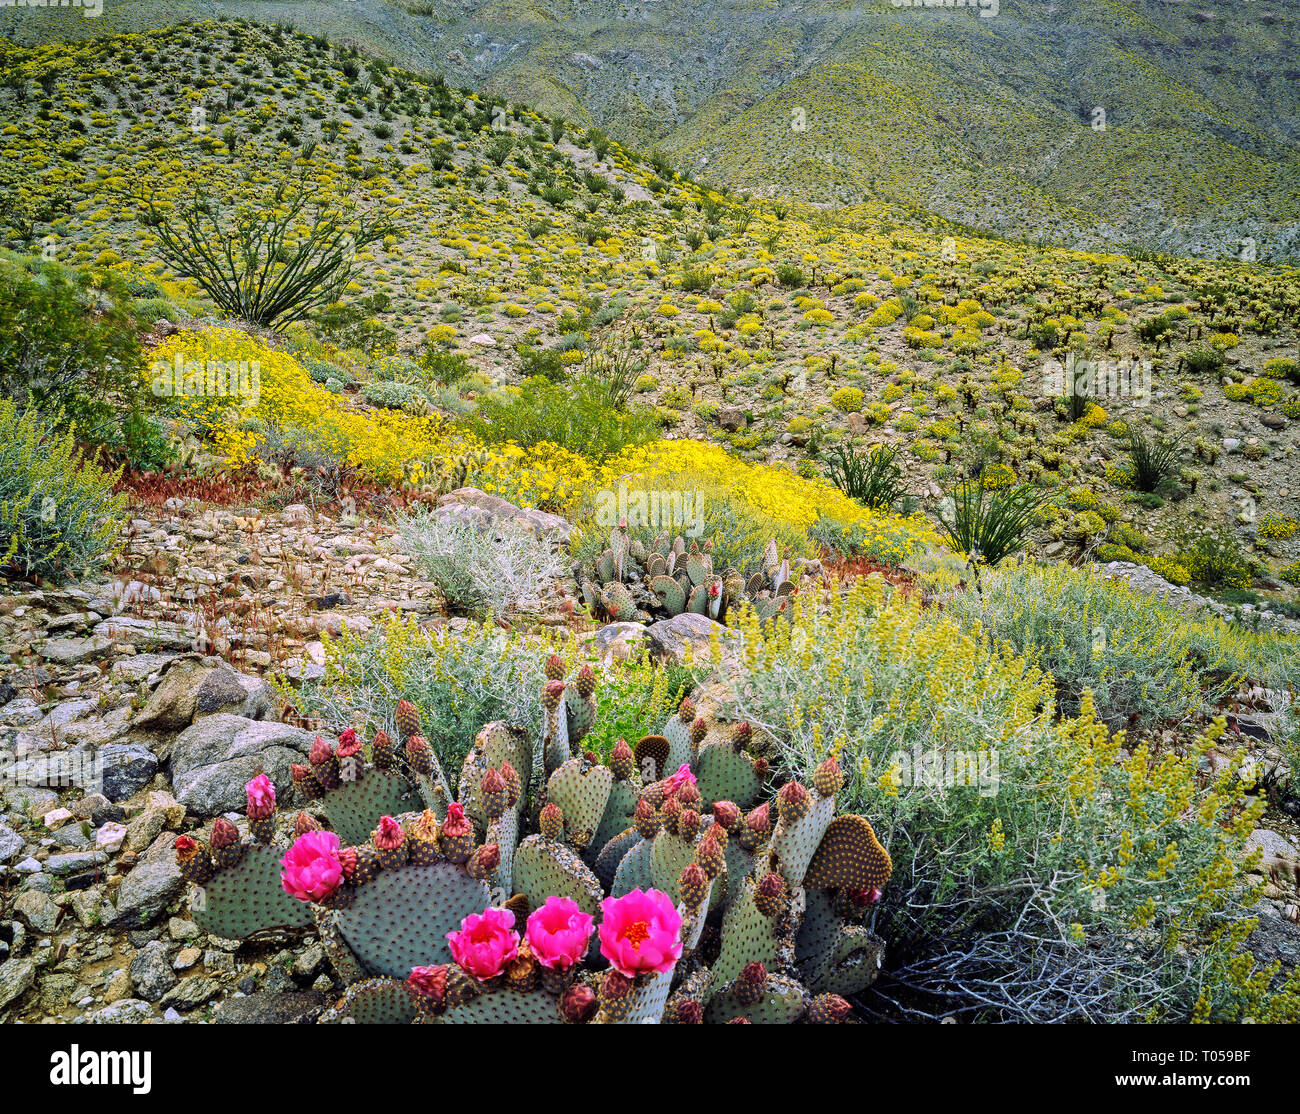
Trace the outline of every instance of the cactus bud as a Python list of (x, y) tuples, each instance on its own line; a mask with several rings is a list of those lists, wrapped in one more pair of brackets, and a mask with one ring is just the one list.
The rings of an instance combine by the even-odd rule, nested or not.
[(550, 680), (542, 687), (541, 702), (546, 711), (553, 712), (558, 708), (563, 697), (565, 687), (563, 681), (557, 680)]
[(692, 723), (690, 729), (690, 736), (692, 744), (697, 748), (704, 740), (707, 736), (708, 732), (708, 726), (703, 717), (697, 717)]
[(814, 770), (812, 781), (813, 789), (823, 798), (834, 797), (843, 784), (844, 776), (835, 757), (831, 755)]
[(340, 733), (337, 754), (338, 758), (346, 758), (358, 756), (362, 750), (362, 745), (357, 733), (354, 729), (349, 728)]
[(683, 808), (677, 821), (677, 833), (683, 840), (693, 841), (701, 826), (701, 816), (695, 809)]
[(616, 1002), (628, 995), (633, 988), (633, 980), (615, 970), (609, 970), (602, 979), (600, 995), (603, 1002)]
[(539, 815), (539, 827), (542, 838), (547, 840), (558, 841), (562, 838), (564, 821), (563, 814), (560, 808), (552, 802), (544, 806)]
[(631, 778), (635, 772), (635, 761), (632, 749), (624, 739), (620, 738), (616, 743), (612, 752), (609, 764), (616, 780), (625, 781)]
[(390, 769), (396, 765), (396, 758), (395, 749), (391, 738), (382, 730), (377, 730), (371, 741), (372, 758), (375, 766), (380, 769)]
[(507, 806), (507, 788), (505, 780), (498, 770), (490, 768), (485, 773), (481, 782), (481, 789), (485, 811), (489, 819), (497, 819), (503, 814)]
[(779, 873), (771, 872), (761, 878), (755, 892), (755, 906), (762, 915), (769, 918), (777, 916), (784, 906), (788, 898), (788, 890), (783, 877)]
[(643, 797), (635, 806), (633, 819), (634, 825), (639, 833), (646, 839), (653, 839), (658, 833), (662, 825), (662, 821), (659, 814), (649, 800)]
[(213, 823), (210, 842), (211, 847), (215, 850), (222, 849), (239, 841), (240, 836), (237, 827), (223, 817), (218, 817)]
[(183, 878), (200, 886), (211, 877), (212, 865), (207, 849), (198, 841), (189, 836), (181, 835), (174, 842), (177, 863)]
[(474, 828), (464, 814), (463, 806), (453, 801), (448, 808), (448, 814), (441, 827), (440, 840), (443, 852), (452, 862), (463, 864), (467, 862), (474, 847)]
[(484, 845), (477, 850), (470, 861), (470, 875), (476, 879), (483, 881), (487, 880), (496, 870), (500, 863), (501, 858), (499, 845), (495, 843), (490, 843)]
[(801, 820), (808, 812), (811, 806), (811, 800), (807, 789), (797, 781), (786, 782), (777, 794), (777, 798), (780, 821), (787, 828)]
[(746, 815), (743, 827), (737, 832), (737, 838), (745, 849), (752, 852), (770, 836), (771, 826), (768, 802), (764, 802)]
[(736, 1025), (749, 1025), (753, 1023), (746, 1017), (734, 1017), (728, 1021), (727, 1024)]
[(596, 686), (596, 675), (589, 664), (584, 664), (578, 672), (576, 686), (578, 693), (583, 699), (588, 699), (593, 696)]
[(753, 766), (756, 773), (761, 777), (765, 777), (770, 767), (769, 761), (765, 758), (759, 758), (754, 761)]
[(358, 852), (356, 846), (342, 847), (337, 853), (341, 865), (344, 879), (348, 881), (352, 880), (357, 870), (358, 862)]
[(734, 996), (741, 1005), (747, 1007), (756, 1005), (762, 999), (768, 971), (760, 961), (752, 961), (744, 967), (734, 985)]
[(686, 866), (681, 873), (678, 880), (678, 891), (684, 905), (689, 909), (695, 909), (703, 902), (708, 892), (709, 879), (701, 867), (696, 863), (691, 863)]
[(709, 879), (716, 879), (725, 869), (725, 857), (721, 847), (712, 836), (712, 829), (696, 847), (696, 861)]
[(576, 1024), (585, 1023), (594, 1014), (597, 1007), (597, 999), (593, 990), (584, 983), (576, 983), (566, 988), (561, 998), (561, 1009), (567, 1021)]
[(290, 768), (293, 785), (299, 797), (303, 800), (309, 800), (319, 796), (322, 791), (322, 787), (310, 766), (302, 764), (292, 764)]
[(331, 746), (322, 737), (317, 736), (309, 753), (309, 761), (316, 777), (325, 790), (336, 788), (340, 783), (338, 760)]
[(294, 829), (295, 837), (303, 835), (310, 831), (320, 830), (321, 826), (315, 819), (304, 812), (299, 811), (296, 816), (294, 823)]
[(713, 806), (712, 812), (716, 825), (733, 834), (741, 822), (741, 811), (733, 801), (716, 801)]
[(703, 1024), (703, 1008), (699, 1000), (689, 998), (678, 1002), (673, 1011), (672, 1022), (678, 1024), (699, 1025)]
[(501, 766), (500, 773), (505, 784), (507, 794), (506, 799), (507, 807), (514, 807), (520, 800), (522, 793), (522, 785), (518, 774), (507, 760)]
[(433, 767), (433, 760), (432, 753), (427, 740), (423, 735), (415, 734), (408, 739), (406, 745), (406, 754), (409, 765), (414, 772), (425, 777), (432, 777)]
[(683, 811), (681, 803), (674, 797), (669, 797), (662, 808), (660, 813), (664, 827), (673, 834), (678, 834), (678, 821)]
[(544, 666), (544, 674), (547, 679), (553, 681), (563, 679), (565, 672), (565, 664), (562, 658), (556, 653), (552, 653), (545, 659)]
[(689, 726), (695, 719), (697, 714), (695, 705), (690, 697), (684, 697), (682, 700), (678, 710), (678, 717), (681, 722)]
[(395, 720), (401, 738), (408, 738), (419, 733), (421, 724), (419, 711), (413, 704), (405, 699), (398, 701), (395, 711)]
[(736, 724), (732, 734), (732, 741), (737, 750), (748, 747), (752, 740), (752, 729), (750, 724), (746, 721), (742, 721)]
[(407, 984), (417, 999), (428, 999), (435, 1003), (442, 1003), (446, 997), (448, 976), (448, 968), (446, 964), (430, 967), (421, 966), (412, 968)]
[(809, 1005), (808, 1020), (810, 1024), (841, 1024), (848, 1021), (852, 1013), (852, 1008), (849, 1002), (839, 995), (830, 994), (816, 996)]

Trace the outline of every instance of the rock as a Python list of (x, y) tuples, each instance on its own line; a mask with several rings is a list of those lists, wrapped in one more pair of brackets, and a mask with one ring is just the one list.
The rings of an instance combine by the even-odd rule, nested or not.
[(35, 859), (29, 856), (16, 864), (14, 868), (17, 872), (25, 874), (38, 874), (42, 872), (42, 864)]
[(1286, 419), (1280, 415), (1270, 413), (1266, 413), (1259, 416), (1260, 424), (1271, 430), (1278, 431), (1284, 430), (1288, 424)]
[(16, 914), (35, 932), (47, 935), (54, 932), (60, 911), (59, 906), (46, 894), (36, 890), (26, 890), (15, 899), (13, 907)]
[(201, 949), (192, 946), (181, 949), (176, 956), (172, 963), (173, 969), (178, 971), (187, 970), (195, 965), (202, 957), (203, 953)]
[(108, 861), (108, 856), (102, 852), (93, 850), (85, 850), (52, 855), (44, 862), (43, 869), (47, 872), (58, 876), (69, 875), (104, 867)]
[(144, 927), (164, 908), (184, 892), (185, 883), (175, 862), (171, 838), (165, 835), (159, 838), (140, 861), (129, 872), (117, 888), (114, 905), (106, 906), (105, 923), (110, 927), (131, 929)]
[(168, 922), (168, 934), (176, 941), (185, 941), (195, 939), (202, 934), (201, 930), (191, 921), (178, 917), (171, 917)]
[(122, 970), (115, 973), (107, 982), (104, 993), (105, 1002), (110, 1004), (130, 998), (132, 991), (132, 983), (129, 970)]
[(706, 616), (688, 612), (671, 618), (657, 621), (649, 626), (646, 633), (652, 655), (663, 661), (671, 660), (680, 663), (685, 659), (685, 646), (688, 641), (694, 644), (696, 653), (708, 651), (712, 634), (716, 633), (724, 642), (728, 637), (727, 628)]
[(724, 430), (730, 432), (736, 432), (746, 428), (748, 421), (745, 411), (738, 407), (724, 407), (719, 410), (717, 421), (720, 427)]
[(150, 1003), (134, 998), (125, 998), (91, 1013), (77, 1017), (73, 1022), (98, 1025), (109, 1024), (136, 1024), (154, 1017), (154, 1012)]
[(44, 717), (39, 707), (32, 699), (25, 697), (12, 699), (0, 708), (0, 726), (8, 726), (15, 727), (28, 726), (39, 722)]
[(134, 818), (127, 826), (124, 844), (125, 850), (138, 853), (150, 846), (166, 826), (166, 815), (162, 810), (148, 809)]
[(137, 953), (130, 966), (131, 983), (138, 997), (149, 1002), (156, 1002), (179, 981), (169, 959), (167, 946), (160, 941), (152, 941)]
[(117, 802), (125, 800), (141, 790), (152, 780), (159, 764), (157, 756), (144, 745), (136, 743), (106, 745), (97, 752), (103, 764), (102, 791), (110, 801)]
[(329, 1000), (326, 995), (314, 990), (294, 990), (277, 993), (257, 993), (227, 998), (217, 1006), (214, 1012), (214, 1021), (219, 1024), (286, 1024), (296, 1022), (325, 1006)]
[(173, 654), (144, 653), (116, 661), (109, 672), (111, 677), (134, 684), (144, 681), (178, 655)]
[(293, 974), (295, 978), (303, 980), (311, 979), (321, 971), (326, 965), (326, 955), (320, 944), (312, 944), (306, 948), (294, 959)]
[(70, 809), (63, 808), (59, 808), (50, 811), (43, 816), (42, 821), (45, 827), (50, 830), (55, 830), (61, 827), (74, 817)]
[(649, 630), (645, 624), (632, 622), (616, 622), (605, 625), (596, 632), (595, 637), (597, 651), (602, 659), (611, 654), (616, 643), (620, 643), (629, 648), (646, 639)]
[(464, 486), (440, 497), (437, 514), (440, 521), (454, 521), (469, 522), (481, 528), (502, 524), (529, 529), (541, 537), (552, 536), (562, 544), (567, 544), (572, 528), (570, 523), (562, 517), (533, 509), (522, 509), (504, 499), (487, 494), (476, 488)]
[(1230, 453), (1236, 451), (1241, 443), (1239, 438), (1224, 438), (1222, 444), (1225, 451)]
[(468, 338), (469, 343), (486, 347), (496, 347), (497, 343), (493, 337), (485, 333), (479, 333)]
[(113, 647), (115, 639), (98, 634), (83, 638), (57, 638), (49, 639), (37, 650), (42, 659), (62, 665), (74, 665), (105, 656)]
[(1255, 908), (1259, 926), (1247, 941), (1247, 947), (1261, 963), (1281, 962), (1284, 970), (1300, 965), (1300, 926), (1291, 923), (1271, 902), (1261, 901)]
[(25, 845), (24, 839), (10, 828), (0, 822), (0, 864), (6, 863), (20, 853)]
[(161, 1008), (174, 1008), (184, 1011), (192, 1010), (204, 1004), (220, 993), (221, 987), (217, 980), (201, 976), (196, 976), (181, 981), (162, 998), (159, 1004)]
[(36, 960), (28, 959), (10, 959), (0, 965), (0, 1009), (21, 996), (34, 984), (37, 967)]
[(259, 721), (271, 717), (278, 706), (278, 699), (269, 683), (260, 678), (238, 673), (223, 662), (191, 655), (184, 655), (173, 659), (165, 666), (160, 683), (134, 722), (135, 727), (155, 731), (182, 730), (201, 717), (225, 713)]
[(69, 896), (66, 905), (71, 908), (80, 926), (84, 928), (96, 927), (102, 919), (103, 888), (99, 886), (92, 886), (86, 889), (75, 891)]
[(855, 411), (848, 414), (848, 427), (850, 434), (857, 436), (865, 435), (866, 429), (865, 416), (860, 412)]
[(171, 759), (173, 788), (177, 797), (190, 813), (207, 817), (244, 809), (246, 783), (260, 772), (265, 772), (283, 796), (291, 787), (291, 764), (304, 762), (315, 737), (312, 733), (278, 722), (255, 721), (223, 712), (199, 719), (174, 740)]
[(166, 649), (181, 650), (191, 650), (195, 634), (188, 628), (178, 623), (123, 616), (117, 616), (103, 621), (93, 628), (93, 634), (117, 642), (123, 642), (156, 650)]
[(1288, 888), (1300, 891), (1300, 851), (1279, 833), (1266, 829), (1256, 829), (1246, 840), (1244, 852), (1248, 854), (1258, 849), (1262, 852), (1260, 871), (1284, 890)]
[(96, 849), (112, 855), (120, 850), (127, 834), (126, 826), (116, 822), (110, 821), (101, 826), (96, 832), (95, 839)]

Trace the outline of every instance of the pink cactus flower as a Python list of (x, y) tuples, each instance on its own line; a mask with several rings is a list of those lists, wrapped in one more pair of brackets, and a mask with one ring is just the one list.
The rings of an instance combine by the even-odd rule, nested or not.
[(267, 775), (263, 773), (246, 783), (246, 812), (250, 819), (263, 819), (271, 817), (275, 811), (276, 794), (275, 787)]
[(697, 780), (685, 762), (679, 766), (677, 771), (665, 780), (664, 785), (665, 795), (671, 797), (682, 787), (688, 785), (694, 787)]
[(321, 901), (339, 886), (344, 870), (339, 855), (340, 842), (337, 835), (330, 831), (314, 830), (299, 836), (283, 859), (282, 887), (289, 894), (302, 901)]
[(405, 833), (399, 824), (390, 816), (382, 816), (378, 828), (374, 834), (373, 841), (376, 847), (382, 850), (394, 850), (401, 846), (405, 839)]
[(552, 896), (547, 898), (543, 905), (531, 913), (527, 921), (525, 937), (537, 962), (547, 968), (562, 971), (581, 962), (587, 951), (589, 940), (594, 928), (594, 917), (583, 912), (571, 898)]
[(519, 935), (514, 931), (514, 914), (508, 909), (489, 907), (481, 914), (471, 914), (462, 921), (460, 930), (446, 934), (453, 957), (464, 970), (479, 981), (486, 981), (502, 973), (509, 962), (518, 956)]
[(638, 888), (621, 897), (605, 899), (602, 903), (603, 918), (599, 930), (601, 952), (616, 970), (631, 979), (641, 972), (665, 973), (671, 970), (682, 954), (681, 917), (669, 895), (654, 889), (643, 891)]

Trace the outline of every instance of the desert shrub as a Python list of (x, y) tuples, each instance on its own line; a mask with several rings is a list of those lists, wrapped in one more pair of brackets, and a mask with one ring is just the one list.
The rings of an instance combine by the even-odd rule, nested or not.
[(1243, 588), (1249, 585), (1253, 570), (1252, 564), (1235, 535), (1223, 528), (1184, 520), (1171, 531), (1175, 558), (1187, 571), (1193, 583), (1208, 588)]
[(463, 631), (420, 629), (412, 615), (404, 621), (392, 616), (364, 635), (347, 630), (325, 644), (325, 673), (319, 680), (307, 681), (292, 694), (295, 705), (305, 714), (323, 716), (328, 722), (353, 724), (368, 736), (379, 728), (398, 738), (394, 709), (401, 699), (409, 699), (421, 712), (423, 732), (446, 771), (454, 779), (478, 731), (491, 720), (506, 720), (533, 730), (541, 729), (541, 714), (537, 695), (545, 678), (542, 665), (549, 649), (573, 657), (573, 644), (553, 635), (529, 636), (503, 630), (494, 623), (471, 624)]
[(827, 471), (830, 480), (851, 498), (869, 508), (879, 510), (889, 510), (908, 493), (897, 458), (899, 450), (896, 446), (879, 445), (867, 452), (846, 444), (839, 444), (830, 450)]
[(639, 656), (602, 677), (596, 693), (597, 711), (593, 728), (583, 740), (582, 747), (606, 759), (619, 739), (638, 740), (648, 734), (657, 734), (693, 687), (690, 671), (676, 665), (662, 667), (648, 663), (643, 656)]
[(411, 554), (425, 576), (438, 588), (452, 611), (477, 617), (513, 610), (535, 610), (541, 607), (543, 597), (565, 570), (552, 545), (526, 530), (484, 530), (470, 522), (440, 516), (436, 511), (399, 517), (395, 526), (407, 552)]
[(1183, 357), (1186, 369), (1193, 374), (1215, 374), (1221, 369), (1224, 363), (1223, 353), (1216, 348), (1203, 346), (1186, 352)]
[(1177, 469), (1178, 453), (1183, 439), (1181, 435), (1174, 438), (1147, 438), (1140, 430), (1130, 429), (1128, 436), (1128, 449), (1132, 465), (1131, 476), (1134, 487), (1140, 492), (1154, 492), (1162, 483), (1173, 475)]
[(861, 409), (863, 402), (863, 391), (856, 387), (847, 386), (838, 389), (831, 395), (831, 401), (835, 408), (843, 413), (851, 413)]
[(27, 576), (56, 579), (70, 573), (83, 573), (115, 546), (126, 496), (112, 494), (118, 474), (109, 474), (81, 455), (70, 432), (60, 435), (45, 429), (33, 409), (20, 415), (12, 400), (0, 398), (0, 564)]
[(980, 593), (956, 592), (949, 605), (955, 615), (968, 623), (978, 620), (990, 634), (1041, 665), (1055, 677), (1057, 704), (1066, 714), (1078, 714), (1085, 688), (1092, 691), (1098, 718), (1115, 729), (1129, 722), (1136, 727), (1185, 720), (1201, 706), (1201, 691), (1189, 654), (1193, 628), (1172, 605), (1137, 591), (1121, 581), (1061, 566), (1023, 566), (996, 570), (982, 578)]
[(420, 367), (432, 382), (440, 386), (447, 386), (458, 382), (468, 377), (474, 370), (467, 357), (460, 352), (449, 352), (435, 345), (428, 345), (420, 354), (418, 362)]
[(461, 427), (487, 443), (513, 442), (523, 448), (546, 442), (600, 461), (628, 447), (642, 444), (654, 438), (658, 423), (653, 412), (642, 408), (614, 409), (605, 383), (580, 375), (562, 387), (543, 377), (530, 377), (517, 389), (509, 389), (480, 398), (476, 410), (460, 420)]
[(428, 400), (424, 391), (414, 385), (396, 381), (378, 381), (365, 384), (361, 390), (361, 397), (374, 406), (399, 410), (415, 414), (424, 413), (428, 405)]
[[(1224, 726), (1219, 722), (1184, 753), (1151, 751), (1098, 723), (1088, 695), (1076, 719), (1053, 719), (1053, 680), (1017, 654), (942, 612), (928, 611), (873, 584), (863, 584), (821, 613), (796, 596), (792, 623), (761, 626), (750, 614), (737, 623), (739, 664), (724, 697), (723, 715), (763, 726), (777, 765), (806, 781), (830, 752), (847, 775), (838, 808), (868, 816), (895, 866), (874, 922), (891, 958), (861, 1003), (877, 1016), (1015, 1021), (1219, 1020), (1294, 1016), (1300, 1005), (1295, 979), (1286, 992), (1268, 996), (1270, 968), (1256, 969), (1241, 947), (1253, 927), (1241, 850), (1263, 803), (1246, 796), (1234, 764), (1216, 778), (1201, 782), (1197, 767)], [(722, 665), (720, 644), (696, 677)]]
[(983, 482), (966, 480), (952, 491), (949, 503), (935, 512), (938, 521), (955, 546), (979, 562), (995, 566), (1005, 557), (1020, 551), (1026, 543), (1028, 531), (1038, 520), (1041, 510), (1053, 497), (1052, 492), (1023, 485), (988, 491)]
[(806, 277), (803, 271), (795, 265), (788, 263), (783, 263), (777, 266), (775, 273), (778, 282), (784, 287), (794, 289), (802, 287), (806, 284)]

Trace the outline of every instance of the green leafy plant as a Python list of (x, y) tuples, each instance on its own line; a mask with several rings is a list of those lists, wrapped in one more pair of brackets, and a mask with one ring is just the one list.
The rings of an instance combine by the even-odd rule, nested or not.
[(872, 509), (889, 510), (908, 493), (902, 477), (902, 470), (897, 461), (899, 450), (896, 446), (878, 445), (866, 453), (852, 446), (841, 443), (833, 447), (828, 454), (827, 473), (832, 482), (854, 500)]
[(1052, 492), (1021, 484), (988, 492), (982, 480), (965, 480), (950, 493), (951, 511), (942, 507), (935, 512), (940, 525), (957, 547), (978, 562), (995, 566), (1004, 558), (1023, 549), (1028, 531), (1038, 520), (1041, 509), (1055, 497)]

